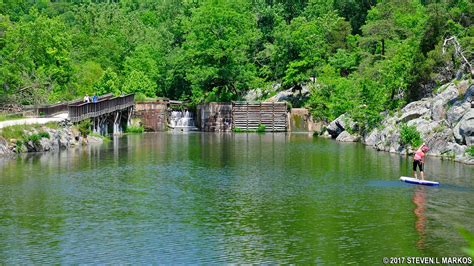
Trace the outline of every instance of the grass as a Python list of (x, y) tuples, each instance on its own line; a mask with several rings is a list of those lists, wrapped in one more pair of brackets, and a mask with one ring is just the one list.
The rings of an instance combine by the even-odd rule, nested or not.
[(144, 127), (142, 126), (130, 126), (126, 128), (126, 133), (128, 133), (139, 134), (144, 132)]
[[(47, 126), (49, 125), (39, 125), (17, 125), (4, 128), (0, 130), (0, 135), (8, 141), (15, 139), (15, 152), (19, 153), (26, 151), (25, 143), (30, 142), (37, 144), (44, 138), (50, 139), (50, 133), (43, 131), (43, 127)], [(39, 131), (40, 132), (30, 135), (25, 133), (33, 130)], [(50, 125), (56, 127), (57, 127), (57, 123), (55, 123)]]
[[(31, 136), (33, 139), (40, 138), (38, 139), (45, 138), (50, 138), (50, 137), (49, 133), (43, 131), (42, 127), (54, 128), (58, 128), (57, 123), (55, 123), (50, 125), (54, 127), (50, 127), (48, 124), (44, 125), (37, 125), (39, 124), (31, 125), (18, 125), (6, 127), (2, 129), (0, 129), (0, 136), (1, 136), (7, 140), (14, 139), (18, 140), (21, 139), (28, 141), (27, 139), (31, 138)], [(39, 133), (28, 136), (25, 135), (25, 131), (31, 131), (34, 130), (39, 131)], [(38, 135), (34, 137), (32, 137), (34, 135)]]
[(15, 139), (19, 139), (23, 137), (25, 129), (26, 130), (31, 130), (36, 125), (14, 125), (16, 126), (11, 126), (1, 129), (0, 135), (4, 137), (6, 140)]
[(0, 114), (0, 122), (4, 121), (15, 120), (21, 119), (24, 118), (23, 115), (19, 114)]

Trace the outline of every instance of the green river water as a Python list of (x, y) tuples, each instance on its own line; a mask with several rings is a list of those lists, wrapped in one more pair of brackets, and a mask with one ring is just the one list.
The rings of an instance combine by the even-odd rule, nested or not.
[(151, 133), (117, 138), (111, 143), (66, 151), (24, 155), (0, 161), (0, 264), (150, 263), (180, 264), (235, 263), (303, 263), (334, 264), (357, 263), (367, 265), (382, 264), (382, 257), (417, 256), (443, 257), (450, 256), (465, 256), (462, 250), (467, 244), (457, 231), (458, 225), (474, 232), (474, 167), (427, 157), (426, 170), (428, 179), (440, 181), (441, 187), (422, 187), (399, 182), (399, 176), (411, 174), (411, 159), (377, 151), (359, 144), (345, 144), (301, 134), (193, 134)]

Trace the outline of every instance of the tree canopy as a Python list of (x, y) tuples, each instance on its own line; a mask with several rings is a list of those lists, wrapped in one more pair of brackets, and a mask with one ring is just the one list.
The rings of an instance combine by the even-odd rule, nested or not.
[(49, 103), (81, 97), (87, 93), (135, 93), (150, 97), (160, 96), (195, 102), (240, 100), (249, 90), (259, 88), (266, 90), (279, 83), (283, 89), (310, 84), (311, 96), (303, 105), (310, 108), (315, 116), (322, 120), (330, 120), (343, 113), (348, 113), (368, 126), (372, 126), (380, 117), (380, 112), (399, 108), (408, 102), (424, 96), (432, 88), (455, 77), (466, 68), (466, 62), (458, 57), (453, 46), (444, 46), (444, 39), (455, 36), (468, 61), (472, 62), (474, 42), (473, 14), (474, 4), (468, 0), (366, 0), (362, 1), (348, 0), (329, 1), (321, 0), (233, 0), (171, 1), (165, 0), (67, 1), (12, 1), (0, 2), (0, 104), (10, 103), (29, 104)]

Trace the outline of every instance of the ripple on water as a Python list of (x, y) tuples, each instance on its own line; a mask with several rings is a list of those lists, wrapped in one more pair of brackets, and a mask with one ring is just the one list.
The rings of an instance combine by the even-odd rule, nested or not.
[(82, 152), (66, 152), (51, 156), (8, 162), (0, 180), (0, 240), (2, 244), (0, 262), (42, 264), (158, 263), (169, 264), (270, 263), (372, 264), (387, 256), (414, 255), (460, 255), (460, 247), (464, 244), (455, 227), (459, 225), (472, 229), (473, 183), (467, 179), (473, 172), (458, 165), (432, 162), (429, 170), (451, 178), (441, 180), (445, 186), (420, 190), (415, 186), (398, 181), (399, 176), (406, 175), (410, 165), (399, 157), (366, 149), (359, 145), (340, 145), (331, 141), (314, 139), (304, 135), (290, 136), (282, 134), (244, 134), (240, 135), (196, 134), (181, 135), (163, 134), (146, 135), (120, 138), (113, 145)]

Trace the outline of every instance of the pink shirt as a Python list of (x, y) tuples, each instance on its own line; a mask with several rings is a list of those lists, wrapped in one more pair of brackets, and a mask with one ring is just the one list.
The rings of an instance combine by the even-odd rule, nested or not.
[(420, 148), (419, 150), (416, 151), (414, 158), (414, 160), (420, 160), (422, 161), (425, 155), (423, 151), (422, 152)]

